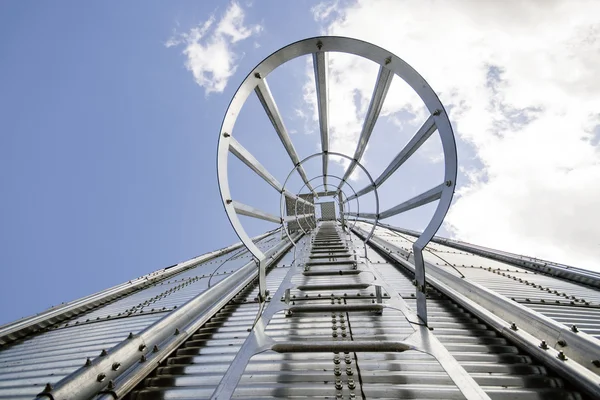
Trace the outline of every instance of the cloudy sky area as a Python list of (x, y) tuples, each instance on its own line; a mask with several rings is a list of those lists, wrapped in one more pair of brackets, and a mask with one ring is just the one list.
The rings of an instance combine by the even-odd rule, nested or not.
[[(600, 213), (596, 210), (600, 200), (600, 95), (600, 81), (596, 76), (600, 58), (600, 5), (596, 2), (581, 3), (561, 2), (509, 2), (510, 6), (496, 1), (439, 3), (432, 2), (364, 1), (352, 2), (335, 1), (316, 4), (311, 11), (323, 34), (353, 37), (368, 41), (390, 50), (408, 62), (428, 80), (448, 109), (455, 128), (460, 149), (469, 149), (459, 153), (462, 176), (456, 199), (444, 225), (453, 238), (593, 269), (600, 269)], [(261, 27), (243, 25), (241, 7), (235, 3), (227, 11), (210, 37), (201, 37), (213, 20), (184, 34), (175, 43), (184, 42), (187, 67), (207, 94), (221, 90), (235, 71), (235, 50), (230, 47), (238, 41), (260, 33)], [(356, 58), (330, 56), (332, 149), (352, 156), (372, 90), (375, 66)], [(415, 95), (406, 90), (393, 92), (387, 99), (381, 115), (390, 117), (406, 111), (410, 117), (399, 122), (410, 123), (422, 110)], [(314, 78), (308, 65), (304, 97), (308, 110), (300, 108), (297, 113), (317, 121)], [(463, 157), (469, 150), (473, 151), (475, 160)], [(221, 25), (234, 29), (224, 35)], [(364, 161), (378, 155), (371, 150)]]
[[(600, 59), (600, 3), (596, 1), (458, 1), (383, 1), (281, 2), (130, 2), (104, 9), (100, 4), (26, 7), (15, 1), (2, 3), (0, 10), (1, 49), (5, 61), (0, 66), (0, 177), (5, 195), (3, 199), (0, 262), (9, 272), (0, 283), (0, 304), (19, 304), (0, 309), (0, 324), (21, 317), (237, 241), (222, 209), (216, 181), (215, 152), (219, 128), (228, 103), (249, 70), (275, 50), (294, 41), (322, 34), (347, 36), (369, 41), (394, 53), (415, 68), (436, 91), (449, 114), (456, 134), (460, 169), (455, 201), (439, 234), (469, 242), (600, 271), (600, 80), (596, 77)], [(379, 68), (374, 63), (333, 53), (329, 57), (331, 150), (353, 155)], [(285, 64), (267, 79), (301, 159), (320, 150), (312, 62), (308, 56)], [(428, 116), (415, 94), (397, 78), (393, 82), (363, 162), (373, 175), (378, 175)], [(282, 182), (292, 166), (258, 100), (252, 95), (240, 114), (233, 135)], [(382, 208), (390, 207), (439, 183), (444, 168), (439, 139), (433, 136), (397, 174), (381, 188)], [(278, 214), (279, 199), (275, 192), (231, 157), (231, 185), (234, 198)], [(393, 218), (391, 223), (415, 229), (423, 228), (434, 208), (430, 206)], [(252, 236), (274, 226), (243, 219)], [(351, 182), (356, 191), (368, 183), (364, 174), (356, 173)], [(305, 165), (309, 176), (320, 175), (320, 160)], [(331, 161), (331, 173), (343, 175), (345, 162)], [(370, 212), (374, 202), (366, 195), (361, 209)], [(289, 188), (298, 190), (302, 182), (294, 175)]]

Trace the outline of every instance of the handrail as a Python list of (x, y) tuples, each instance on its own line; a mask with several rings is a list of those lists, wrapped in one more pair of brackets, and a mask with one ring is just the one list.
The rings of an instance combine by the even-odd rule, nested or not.
[[(155, 366), (189, 337), (258, 275), (254, 259), (232, 274), (137, 334), (132, 334), (107, 352), (93, 360), (91, 364), (83, 366), (58, 382), (51, 390), (46, 390), (38, 395), (37, 399), (48, 398), (55, 400), (70, 399), (88, 399), (109, 387), (111, 392), (119, 390), (122, 396), (123, 389), (115, 389), (115, 381), (126, 373), (138, 382), (146, 376), (148, 371), (142, 366), (143, 376), (135, 366), (146, 363), (151, 363)], [(266, 252), (271, 263), (290, 248), (291, 244), (284, 240)], [(129, 391), (136, 385), (127, 384)], [(159, 350), (153, 353), (154, 345)], [(125, 386), (121, 381), (116, 383)], [(170, 350), (167, 354), (166, 349)]]
[[(518, 343), (531, 354), (536, 356), (555, 369), (560, 371), (571, 380), (578, 383), (594, 398), (600, 398), (600, 376), (593, 371), (594, 366), (591, 360), (600, 358), (600, 340), (581, 332), (573, 332), (567, 327), (531, 309), (514, 302), (468, 279), (462, 279), (430, 263), (426, 263), (428, 272), (426, 282), (446, 295), (505, 336)], [(369, 241), (371, 245), (390, 258), (412, 272), (416, 271), (414, 264), (399, 255), (407, 252), (375, 234)], [(552, 347), (561, 339), (570, 344), (561, 352)], [(364, 229), (354, 227), (353, 232), (360, 237), (365, 237)]]
[[(66, 304), (62, 307), (53, 309), (6, 326), (0, 329), (0, 344), (7, 344), (30, 334), (91, 309), (122, 296), (191, 268), (201, 263), (215, 258), (242, 247), (242, 242), (199, 256), (166, 269), (160, 270), (128, 282), (99, 292), (90, 296), (85, 297)], [(252, 239), (260, 240), (276, 232), (276, 230), (267, 232)]]
[[(589, 286), (596, 288), (600, 288), (600, 274), (593, 271), (587, 271), (579, 268), (568, 266), (562, 266), (551, 262), (540, 260), (536, 260), (528, 257), (506, 252), (503, 252), (468, 243), (435, 236), (431, 241), (441, 244), (460, 250), (466, 251), (491, 259), (503, 262), (529, 270), (546, 274)], [(416, 231), (391, 226), (391, 225), (379, 223), (378, 225), (388, 229), (418, 237), (420, 233)]]

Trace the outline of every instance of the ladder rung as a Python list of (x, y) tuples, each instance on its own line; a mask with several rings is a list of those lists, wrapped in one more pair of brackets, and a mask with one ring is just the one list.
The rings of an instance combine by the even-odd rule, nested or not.
[(304, 305), (299, 305), (293, 306), (288, 309), (288, 312), (295, 313), (327, 312), (352, 312), (367, 311), (380, 312), (384, 309), (383, 305), (375, 303), (376, 304), (326, 304)]

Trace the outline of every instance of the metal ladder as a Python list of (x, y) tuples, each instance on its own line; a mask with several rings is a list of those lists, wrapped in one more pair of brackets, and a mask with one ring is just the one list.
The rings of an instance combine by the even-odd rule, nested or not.
[[(309, 246), (297, 250), (296, 258), (271, 301), (263, 304), (263, 309), (249, 334), (212, 395), (212, 399), (228, 399), (232, 397), (251, 357), (270, 350), (279, 353), (332, 353), (334, 366), (336, 396), (355, 395), (357, 384), (355, 377), (357, 352), (387, 352), (391, 353), (414, 351), (428, 354), (436, 359), (466, 399), (490, 399), (487, 395), (431, 332), (417, 317), (402, 298), (389, 287), (376, 269), (372, 268), (366, 255), (364, 243), (355, 241), (334, 221), (321, 222), (312, 234)], [(278, 341), (271, 336), (268, 327), (276, 313), (282, 313), (291, 320), (305, 318), (311, 315), (330, 315), (332, 326), (330, 338), (296, 337), (292, 340)], [(401, 319), (407, 334), (390, 340), (363, 339), (351, 333), (352, 318), (367, 315), (374, 321), (382, 317), (383, 311), (394, 313)], [(342, 374), (342, 358), (346, 366), (346, 374)]]

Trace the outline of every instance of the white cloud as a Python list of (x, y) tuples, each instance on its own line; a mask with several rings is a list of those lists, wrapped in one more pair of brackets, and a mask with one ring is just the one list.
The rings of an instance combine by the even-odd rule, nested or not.
[[(419, 1), (409, 2), (364, 0), (331, 8), (332, 3), (325, 3), (313, 9), (316, 21), (322, 21), (325, 33), (360, 38), (384, 47), (404, 59), (423, 75), (437, 92), (450, 113), (460, 145), (473, 148), (484, 169), (478, 171), (470, 164), (462, 166), (466, 179), (457, 192), (457, 199), (447, 218), (446, 226), (457, 238), (488, 246), (572, 264), (583, 268), (600, 269), (600, 150), (592, 132), (600, 123), (600, 79), (596, 76), (600, 62), (600, 1), (457, 1), (451, 2)], [(352, 154), (372, 89), (377, 67), (332, 56), (331, 63), (340, 63), (331, 80), (344, 89), (332, 94), (331, 113), (332, 144)], [(383, 110), (384, 116), (407, 110), (421, 118), (422, 107), (414, 107), (416, 96), (401, 90), (390, 91)], [(310, 74), (305, 91), (308, 104), (314, 107), (312, 83)]]
[(259, 33), (262, 29), (261, 25), (244, 26), (244, 11), (236, 2), (232, 2), (227, 9), (217, 24), (214, 15), (206, 21), (193, 28), (189, 32), (176, 35), (165, 43), (165, 47), (184, 46), (183, 54), (187, 57), (185, 65), (188, 70), (192, 72), (196, 83), (205, 89), (207, 95), (213, 92), (221, 93), (225, 88), (229, 79), (236, 71), (235, 61), (239, 60), (233, 48), (236, 43)]

